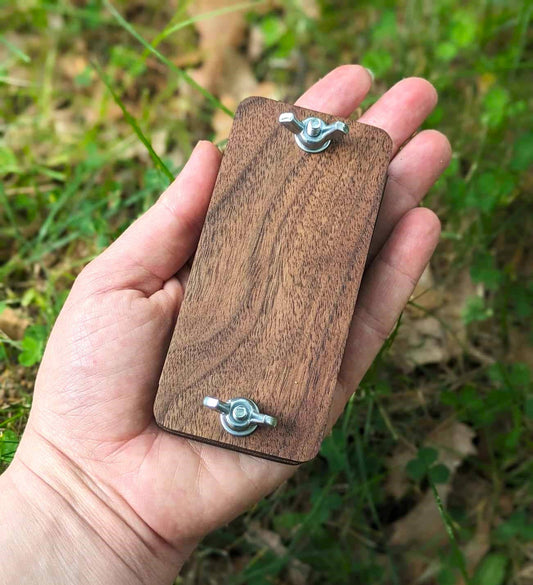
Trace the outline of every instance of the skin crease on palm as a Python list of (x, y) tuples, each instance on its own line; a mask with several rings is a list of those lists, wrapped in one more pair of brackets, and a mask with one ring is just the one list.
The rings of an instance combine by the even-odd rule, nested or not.
[[(158, 380), (186, 284), (190, 257), (194, 253), (222, 156), (213, 144), (200, 141), (181, 174), (154, 205), (111, 246), (85, 268), (77, 280), (53, 330), (36, 381), (33, 406), (27, 428), (13, 464), (2, 477), (1, 489), (16, 492), (28, 513), (53, 517), (55, 503), (82, 520), (80, 525), (99, 536), (101, 547), (107, 547), (140, 582), (170, 583), (185, 558), (204, 535), (237, 516), (296, 472), (295, 468), (181, 438), (162, 431), (154, 424), (152, 408)], [(393, 327), (437, 244), (440, 227), (434, 212), (416, 206), (450, 161), (451, 151), (446, 137), (430, 129), (412, 136), (437, 103), (436, 90), (425, 80), (409, 77), (394, 85), (359, 120), (386, 129), (395, 145), (382, 205), (338, 380), (332, 423), (337, 418)], [(368, 70), (354, 64), (337, 68), (310, 88), (296, 104), (343, 117), (350, 116), (366, 95), (372, 83)], [(88, 544), (85, 557), (97, 566)]]

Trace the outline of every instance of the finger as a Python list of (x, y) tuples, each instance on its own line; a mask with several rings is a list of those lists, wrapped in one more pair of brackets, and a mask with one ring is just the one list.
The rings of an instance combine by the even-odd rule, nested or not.
[(345, 65), (336, 68), (312, 86), (297, 100), (295, 105), (324, 112), (342, 117), (348, 117), (363, 100), (371, 87), (372, 78), (368, 70), (358, 65)]
[(395, 225), (406, 212), (417, 206), (430, 188), (449, 164), (452, 152), (448, 139), (442, 134), (434, 130), (426, 130), (415, 136), (396, 156), (389, 165), (387, 181), (380, 210), (373, 235), (367, 263), (370, 263), (386, 241)]
[[(92, 266), (92, 287), (100, 289), (135, 288), (150, 296), (155, 292), (182, 267), (196, 247), (218, 171), (221, 155), (215, 147), (207, 142), (200, 142), (182, 172), (153, 207), (133, 224)], [(323, 109), (340, 116), (349, 116), (366, 94), (371, 84), (371, 76), (365, 68), (355, 65), (350, 65), (337, 68), (307, 91), (297, 103), (306, 107)], [(171, 287), (175, 297), (182, 295), (178, 288)]]
[(177, 274), (166, 281), (163, 286), (150, 296), (150, 300), (155, 304), (159, 304), (164, 314), (171, 314), (176, 320), (184, 297), (186, 285), (190, 274), (191, 266), (190, 261), (183, 265), (177, 273)]
[(363, 375), (371, 364), (385, 340), (389, 335), (411, 295), (438, 242), (440, 231), (440, 222), (433, 212), (424, 208), (417, 208), (408, 212), (399, 222), (383, 247), (365, 273), (357, 301), (339, 375), (339, 382), (342, 389), (334, 409), (338, 417), (346, 399), (352, 394)]
[(95, 260), (91, 269), (93, 285), (101, 289), (133, 288), (150, 295), (161, 288), (164, 282), (173, 276), (186, 262), (196, 247), (217, 175), (221, 159), (221, 153), (214, 145), (206, 141), (201, 141), (197, 145), (186, 165), (177, 178), (150, 209), (130, 226), (100, 257)]
[(437, 104), (437, 93), (433, 86), (426, 80), (419, 78), (406, 78), (396, 84), (389, 90), (372, 106), (360, 117), (359, 122), (379, 127), (386, 131), (392, 139), (394, 152), (412, 135)]

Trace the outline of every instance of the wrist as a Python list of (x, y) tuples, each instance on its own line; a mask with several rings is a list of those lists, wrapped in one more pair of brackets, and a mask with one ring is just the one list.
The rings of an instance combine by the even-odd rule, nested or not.
[(172, 583), (175, 576), (194, 545), (186, 550), (178, 550), (162, 539), (145, 524), (119, 495), (109, 492), (94, 482), (74, 464), (43, 439), (36, 439), (29, 428), (14, 462), (0, 478), (0, 517), (2, 525), (0, 532), (0, 553), (3, 569), (0, 583), (21, 582), (21, 567), (24, 567), (24, 582), (83, 583), (115, 584), (119, 583), (144, 584)]

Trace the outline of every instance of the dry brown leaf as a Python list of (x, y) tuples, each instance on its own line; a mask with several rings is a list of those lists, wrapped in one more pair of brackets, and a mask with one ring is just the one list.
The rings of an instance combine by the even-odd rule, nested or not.
[[(220, 98), (221, 102), (230, 109), (234, 111), (241, 100), (252, 95), (277, 99), (278, 91), (275, 84), (268, 82), (258, 83), (247, 58), (240, 54), (238, 49), (244, 39), (246, 28), (245, 9), (236, 11), (199, 21), (195, 24), (199, 34), (199, 47), (203, 57), (203, 65), (191, 74), (199, 84)], [(216, 143), (228, 137), (232, 123), (231, 117), (217, 109), (212, 120)], [(191, 14), (196, 15), (238, 4), (241, 1), (213, 0), (200, 0), (191, 7)], [(262, 8), (267, 9), (268, 4)]]
[[(228, 137), (233, 123), (233, 119), (219, 109), (214, 115), (212, 121), (212, 125), (215, 133), (214, 142), (220, 142)], [(251, 92), (242, 98), (252, 95), (276, 99), (277, 95), (275, 86), (266, 82), (256, 86), (254, 91)], [(221, 101), (228, 107), (233, 110), (235, 110), (241, 100), (236, 100), (229, 96), (224, 96)]]
[(435, 578), (440, 568), (439, 563), (434, 559), (430, 561), (423, 548), (419, 549), (414, 547), (411, 549), (407, 549), (402, 556), (401, 583), (405, 583), (411, 585), (420, 585), (429, 583), (432, 585), (436, 582)]
[(319, 3), (315, 0), (296, 0), (296, 3), (300, 9), (307, 17), (311, 19), (315, 19), (315, 20), (319, 18), (321, 14)]
[[(252, 522), (249, 527), (246, 533), (246, 539), (257, 546), (269, 548), (275, 554), (280, 557), (287, 555), (287, 549), (283, 544), (280, 535), (269, 530), (262, 528), (258, 522)], [(310, 567), (297, 559), (291, 559), (288, 564), (287, 572), (288, 582), (289, 585), (306, 585), (310, 574)]]
[[(227, 71), (220, 85), (222, 93), (220, 99), (227, 107), (234, 111), (240, 102), (251, 95), (271, 98), (275, 99), (279, 97), (277, 88), (275, 84), (268, 82), (258, 83), (254, 76), (250, 66), (246, 59), (239, 55), (234, 54), (232, 66), (227, 68)], [(213, 116), (212, 125), (215, 132), (215, 143), (228, 137), (233, 121), (229, 116), (220, 110), (217, 110)]]
[(393, 454), (387, 461), (387, 480), (385, 486), (385, 491), (397, 499), (401, 499), (408, 491), (411, 485), (410, 481), (405, 471), (406, 464), (416, 456), (416, 452), (406, 448), (398, 447)]
[(16, 365), (13, 366), (0, 372), (0, 407), (7, 406), (12, 404), (24, 402), (26, 400), (20, 396), (24, 393), (30, 393), (34, 385), (35, 379), (35, 369)]
[[(476, 567), (489, 551), (491, 545), (490, 540), (490, 535), (491, 525), (489, 520), (485, 518), (480, 518), (477, 524), (474, 536), (462, 549), (463, 557), (464, 557), (468, 574), (472, 575), (474, 572)], [(464, 580), (460, 576), (456, 585), (464, 585)]]
[[(203, 65), (194, 74), (196, 81), (207, 90), (218, 95), (221, 94), (218, 85), (225, 73), (224, 65), (228, 54), (235, 50), (243, 41), (246, 29), (245, 10), (236, 10), (195, 22), (195, 26), (199, 34), (199, 48), (204, 57)], [(198, 0), (190, 4), (190, 15), (194, 17), (204, 13), (222, 9), (239, 4), (242, 0)]]
[(391, 356), (396, 364), (406, 372), (412, 371), (416, 366), (433, 363), (444, 363), (461, 354), (466, 343), (467, 337), (466, 327), (461, 317), (461, 312), (468, 297), (474, 294), (475, 290), (468, 273), (464, 272), (459, 275), (456, 284), (445, 288), (436, 284), (430, 266), (428, 266), (414, 291), (411, 300), (420, 308), (410, 305), (405, 310), (399, 330), (391, 349)]
[[(448, 537), (431, 489), (428, 489), (415, 506), (408, 514), (394, 523), (389, 543), (394, 546), (415, 547), (416, 552), (406, 565), (404, 578), (409, 582), (425, 582), (433, 577), (440, 567), (429, 559), (434, 558), (434, 550), (446, 544)], [(452, 489), (452, 480), (457, 469), (466, 457), (477, 452), (473, 444), (474, 432), (468, 426), (453, 419), (446, 421), (429, 434), (423, 445), (438, 449), (439, 457), (438, 462), (444, 464), (451, 471), (448, 483), (437, 486), (440, 497), (445, 504)], [(401, 445), (388, 462), (389, 470), (386, 490), (398, 499), (407, 493), (409, 484), (405, 471), (405, 464), (415, 456), (415, 451)], [(490, 546), (490, 523), (484, 515), (485, 506), (480, 509), (475, 536), (463, 549), (469, 571), (473, 571)]]
[(516, 328), (509, 328), (509, 342), (510, 346), (508, 354), (508, 360), (515, 362), (522, 362), (528, 365), (531, 370), (533, 370), (533, 347), (526, 333)]
[(58, 58), (58, 66), (68, 79), (72, 80), (84, 72), (89, 65), (89, 62), (86, 56), (81, 53), (78, 51), (73, 54), (67, 53)]
[(533, 585), (533, 563), (527, 563), (519, 572), (517, 576), (517, 583), (520, 585)]
[[(432, 492), (428, 490), (417, 504), (406, 516), (394, 523), (390, 544), (400, 546), (415, 544), (423, 545), (432, 542), (440, 542), (446, 535)], [(473, 444), (474, 432), (466, 425), (455, 420), (450, 419), (435, 429), (426, 439), (423, 446), (431, 446), (438, 450), (439, 456), (438, 462), (444, 464), (450, 471), (450, 479), (448, 483), (437, 487), (442, 500), (446, 501), (451, 488), (451, 481), (456, 470), (465, 458), (476, 453), (476, 449)], [(386, 490), (397, 498), (404, 496), (409, 486), (405, 470), (405, 464), (416, 455), (404, 446), (400, 446), (389, 460), (388, 465), (389, 472)]]
[[(483, 509), (479, 511), (475, 534), (461, 550), (466, 565), (467, 573), (472, 576), (480, 561), (484, 558), (490, 548), (490, 532), (491, 526), (490, 521), (487, 516), (487, 507), (483, 505)], [(408, 567), (406, 571), (409, 578), (409, 582), (425, 583), (429, 581), (433, 583), (436, 576), (442, 567), (442, 563), (435, 554), (427, 555), (425, 554), (416, 556), (416, 553), (409, 557)], [(464, 585), (464, 580), (459, 574), (454, 585)], [(441, 537), (438, 541), (442, 541)], [(404, 578), (408, 576), (404, 574)]]
[[(428, 547), (432, 549), (441, 545), (446, 539), (446, 532), (443, 524), (432, 492), (427, 490), (422, 497), (422, 498), (412, 510), (404, 517), (394, 523), (392, 535), (388, 543), (393, 546), (423, 546), (425, 552)], [(446, 500), (450, 491), (449, 484), (438, 486), (438, 491), (442, 500)]]
[(264, 35), (259, 26), (250, 27), (247, 50), (247, 55), (250, 60), (254, 62), (259, 60), (265, 48)]
[[(412, 551), (405, 552), (409, 561), (405, 565), (405, 570), (402, 576), (405, 581), (411, 583), (415, 582), (424, 583), (433, 579), (440, 569), (440, 563), (436, 560), (435, 549), (439, 548), (449, 540), (445, 530), (432, 493), (427, 491), (417, 508), (417, 514), (406, 516), (405, 522), (400, 521), (396, 527), (390, 543), (394, 545), (411, 545)], [(484, 509), (479, 515), (475, 534), (461, 550), (465, 561), (468, 574), (472, 575), (480, 561), (484, 558), (490, 548), (490, 522), (486, 516)], [(449, 493), (451, 488), (447, 485), (438, 488), (441, 498), (445, 499)], [(455, 585), (464, 585), (463, 578), (459, 575)]]
[(0, 331), (4, 332), (11, 340), (20, 340), (23, 338), (25, 329), (30, 325), (30, 320), (25, 317), (20, 311), (7, 307), (0, 314)]
[(475, 432), (467, 425), (453, 419), (449, 419), (439, 426), (430, 434), (425, 442), (425, 445), (434, 447), (439, 450), (439, 462), (447, 466), (453, 474), (465, 458), (470, 455), (475, 455), (477, 451), (473, 443)]
[[(439, 456), (438, 462), (443, 464), (449, 469), (452, 476), (455, 471), (466, 457), (476, 453), (476, 449), (472, 443), (475, 433), (470, 427), (453, 419), (449, 419), (435, 429), (429, 434), (424, 442), (424, 446), (433, 447), (438, 450)], [(386, 491), (398, 499), (405, 495), (410, 485), (405, 469), (407, 463), (416, 456), (417, 453), (401, 444), (387, 461), (388, 475), (386, 486)]]

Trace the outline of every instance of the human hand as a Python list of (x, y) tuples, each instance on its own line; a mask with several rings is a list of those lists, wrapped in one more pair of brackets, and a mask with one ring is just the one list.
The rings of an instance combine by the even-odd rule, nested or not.
[[(5, 481), (17, 494), (13, 501), (45, 515), (38, 521), (43, 525), (60, 510), (69, 518), (63, 537), (84, 539), (88, 552), (78, 559), (68, 546), (59, 554), (69, 560), (74, 575), (88, 567), (99, 583), (116, 582), (121, 575), (134, 576), (140, 582), (171, 582), (183, 561), (204, 534), (229, 521), (285, 480), (296, 468), (178, 437), (156, 427), (151, 411), (159, 377), (184, 292), (191, 257), (195, 250), (222, 156), (212, 144), (201, 141), (182, 172), (155, 205), (79, 275), (52, 332), (36, 381), (33, 406), (24, 437)], [(430, 210), (415, 207), (449, 162), (450, 148), (445, 136), (435, 131), (422, 131), (399, 150), (437, 103), (435, 90), (424, 80), (413, 78), (400, 81), (363, 115), (359, 121), (384, 128), (393, 139), (395, 155), (390, 164), (388, 180), (339, 375), (333, 414), (337, 418), (393, 327), (438, 242), (440, 222)], [(364, 98), (372, 83), (368, 71), (358, 66), (343, 66), (330, 73), (305, 93), (296, 104), (342, 117), (348, 117)], [(116, 575), (111, 575), (110, 565), (114, 558)]]

